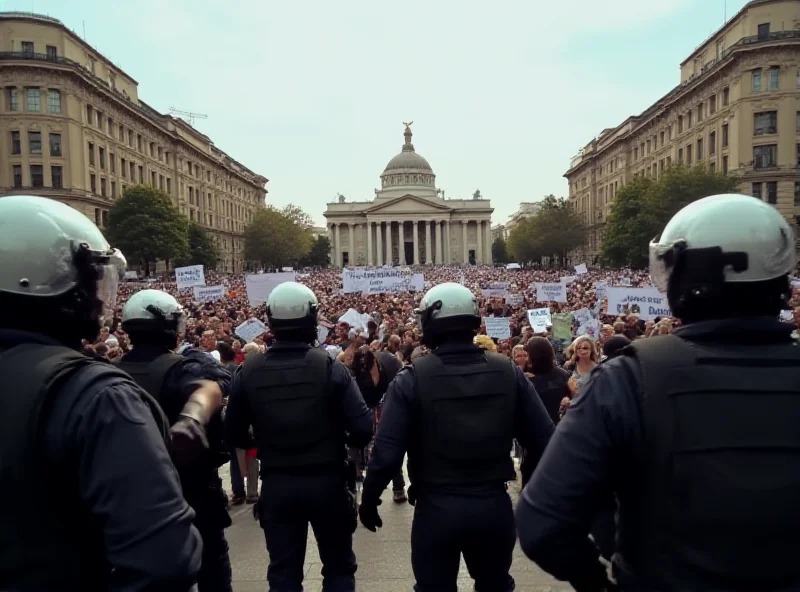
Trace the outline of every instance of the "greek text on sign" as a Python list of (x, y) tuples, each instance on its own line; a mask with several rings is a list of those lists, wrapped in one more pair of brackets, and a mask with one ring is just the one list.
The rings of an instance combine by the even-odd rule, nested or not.
[(567, 303), (567, 286), (563, 283), (536, 283), (536, 297), (539, 302), (554, 302)]
[(546, 332), (548, 326), (552, 326), (551, 314), (549, 308), (540, 308), (536, 309), (531, 309), (527, 311), (528, 320), (531, 327), (535, 333), (542, 333)]
[(225, 297), (225, 286), (212, 286), (206, 287), (198, 286), (194, 286), (193, 289), (195, 300), (201, 303), (217, 301)]
[(181, 267), (175, 269), (177, 288), (182, 289), (197, 286), (205, 286), (204, 267), (203, 265), (194, 265), (192, 266)]
[(486, 328), (486, 334), (490, 337), (498, 339), (507, 339), (511, 337), (509, 319), (505, 317), (483, 317), (483, 323)]
[(656, 287), (642, 288), (607, 287), (608, 315), (631, 314), (637, 314), (641, 320), (652, 320), (658, 317), (671, 317), (672, 313), (665, 295), (660, 293)]
[(419, 291), (423, 290), (424, 284), (423, 274), (411, 274), (409, 270), (396, 269), (352, 270), (344, 269), (342, 275), (343, 293), (359, 293), (376, 294), (390, 292)]
[(235, 329), (236, 334), (249, 343), (254, 341), (258, 337), (267, 331), (267, 327), (263, 322), (256, 318), (252, 318), (240, 325)]

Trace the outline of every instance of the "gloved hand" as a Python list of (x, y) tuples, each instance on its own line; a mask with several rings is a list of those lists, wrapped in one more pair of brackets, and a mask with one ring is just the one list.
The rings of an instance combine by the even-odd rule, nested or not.
[(377, 506), (381, 505), (382, 502), (379, 498), (375, 504), (362, 502), (359, 508), (359, 517), (362, 524), (365, 528), (372, 532), (376, 532), (377, 528), (382, 528), (382, 520), (379, 515), (377, 508)]
[(206, 460), (209, 447), (207, 436), (203, 425), (193, 417), (181, 415), (179, 420), (171, 427), (173, 461), (178, 468), (183, 468), (201, 463)]

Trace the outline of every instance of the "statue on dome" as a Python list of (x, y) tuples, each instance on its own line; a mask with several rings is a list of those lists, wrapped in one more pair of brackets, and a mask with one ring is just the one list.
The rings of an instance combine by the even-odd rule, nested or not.
[(405, 127), (405, 133), (409, 133), (408, 134), (412, 133), (410, 129), (410, 125), (413, 125), (414, 121), (410, 121), (412, 122), (403, 122), (403, 124)]
[(478, 200), (482, 199), (481, 193), (479, 189), (477, 189), (473, 195), (473, 200)]

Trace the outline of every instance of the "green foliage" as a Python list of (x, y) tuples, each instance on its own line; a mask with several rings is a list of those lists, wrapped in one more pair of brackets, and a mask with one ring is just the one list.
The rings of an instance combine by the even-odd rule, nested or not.
[(312, 241), (311, 249), (308, 252), (300, 261), (301, 267), (327, 267), (330, 263), (329, 257), (330, 253), (330, 241), (327, 236), (321, 235)]
[(607, 221), (603, 244), (603, 259), (605, 264), (615, 267), (630, 265), (635, 268), (646, 268), (649, 258), (648, 245), (662, 230), (675, 213), (693, 201), (712, 195), (738, 192), (738, 182), (736, 178), (710, 172), (703, 164), (691, 168), (680, 165), (671, 167), (657, 180), (637, 178), (626, 184), (616, 195)]
[(585, 244), (587, 232), (582, 220), (574, 210), (568, 199), (548, 195), (543, 199), (541, 209), (535, 214), (522, 219), (518, 225), (510, 232), (507, 245), (508, 250), (515, 260), (520, 262), (539, 261), (543, 257), (558, 257), (563, 261), (569, 251)]
[(299, 208), (290, 204), (281, 210), (271, 206), (257, 211), (244, 233), (245, 245), (245, 258), (250, 261), (256, 261), (265, 267), (295, 266), (309, 251), (312, 245), (311, 218)]
[(108, 227), (106, 233), (111, 243), (122, 251), (129, 261), (138, 261), (145, 267), (145, 273), (149, 274), (150, 264), (158, 260), (168, 261), (184, 258), (188, 255), (188, 221), (172, 204), (171, 199), (163, 192), (147, 186), (139, 185), (127, 188), (123, 195), (114, 204), (110, 210)]
[(496, 263), (506, 263), (510, 262), (506, 241), (503, 237), (498, 237), (493, 243), (491, 248), (492, 250), (492, 260)]
[(218, 263), (220, 257), (219, 252), (214, 242), (209, 234), (196, 222), (190, 221), (188, 225), (188, 257), (177, 262), (175, 266), (181, 266), (201, 264), (207, 269), (214, 270)]

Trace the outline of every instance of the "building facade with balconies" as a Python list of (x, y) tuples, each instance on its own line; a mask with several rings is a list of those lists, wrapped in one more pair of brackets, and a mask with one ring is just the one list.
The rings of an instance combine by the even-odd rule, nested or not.
[(640, 175), (656, 179), (673, 163), (692, 165), (703, 163), (712, 171), (735, 175), (740, 181), (740, 191), (771, 202), (795, 227), (800, 219), (800, 0), (751, 0), (719, 30), (701, 45), (682, 63), (680, 84), (638, 116), (632, 116), (615, 128), (605, 129), (573, 158), (566, 173), (571, 201), (589, 229), (587, 245), (571, 254), (576, 263), (598, 264), (606, 221), (616, 194), (627, 181)]
[(0, 12), (0, 196), (32, 193), (56, 199), (76, 208), (103, 229), (114, 201), (131, 185), (148, 185), (163, 190), (182, 213), (205, 228), (219, 248), (219, 270), (236, 273), (244, 268), (244, 242), (241, 234), (257, 208), (265, 206), (267, 179), (248, 169), (214, 146), (210, 139), (182, 120), (161, 114), (139, 99), (138, 83), (56, 19), (30, 13)]

